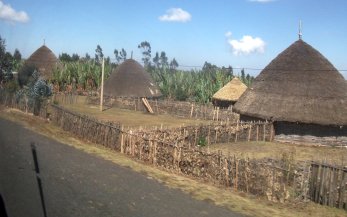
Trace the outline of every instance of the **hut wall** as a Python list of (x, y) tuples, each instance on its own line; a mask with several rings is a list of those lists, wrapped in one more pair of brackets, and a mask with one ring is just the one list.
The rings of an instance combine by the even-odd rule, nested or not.
[(233, 101), (221, 100), (214, 99), (212, 102), (214, 106), (218, 106), (217, 107), (226, 109), (230, 107), (231, 106), (232, 106), (237, 102)]
[(275, 130), (276, 134), (292, 135), (291, 134), (302, 136), (307, 135), (308, 135), (320, 137), (336, 137), (347, 136), (347, 126), (326, 126), (314, 124), (295, 123), (291, 122), (289, 122), (279, 121), (274, 123)]
[(278, 141), (290, 141), (293, 143), (309, 143), (333, 146), (347, 146), (347, 126), (326, 126), (314, 124), (310, 124), (287, 122), (274, 122), (275, 134), (275, 139)]
[[(291, 122), (279, 121), (274, 121), (275, 141), (284, 142), (294, 143), (299, 144), (315, 144), (333, 146), (347, 146), (347, 126), (326, 126), (315, 124), (295, 123)], [(258, 118), (244, 115), (240, 115), (240, 121), (265, 121), (262, 119)]]

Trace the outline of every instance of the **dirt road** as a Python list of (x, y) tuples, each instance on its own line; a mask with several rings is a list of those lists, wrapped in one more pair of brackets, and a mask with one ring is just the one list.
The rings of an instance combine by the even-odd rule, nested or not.
[(197, 201), (178, 190), (171, 189), (148, 177), (144, 174), (137, 173), (128, 168), (121, 167), (113, 163), (75, 149), (30, 131), (15, 123), (0, 119), (0, 193), (4, 200), (9, 217), (31, 216), (36, 217), (43, 216), (30, 146), (30, 142), (35, 142), (37, 149), (44, 194), (48, 217), (75, 217), (79, 216), (88, 217), (102, 216), (123, 217), (129, 216), (134, 217), (155, 217), (163, 216), (167, 217), (202, 216), (230, 216), (235, 217), (242, 216), (204, 201)]

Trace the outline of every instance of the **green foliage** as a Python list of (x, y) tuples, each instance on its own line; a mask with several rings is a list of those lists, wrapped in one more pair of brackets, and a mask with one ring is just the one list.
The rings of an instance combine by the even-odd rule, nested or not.
[(39, 73), (35, 70), (31, 75), (29, 79), (28, 78), (28, 83), (16, 92), (16, 99), (18, 103), (21, 100), (25, 100), (29, 106), (34, 108), (34, 115), (38, 115), (41, 107), (42, 102), (50, 96), (52, 95), (52, 87), (46, 81), (39, 77)]
[(206, 68), (202, 70), (198, 71), (190, 70), (192, 71), (171, 70), (167, 67), (162, 67), (158, 68), (154, 67), (149, 70), (154, 80), (159, 87), (162, 93), (166, 98), (176, 100), (186, 100), (195, 101), (201, 103), (206, 103), (211, 101), (212, 95), (216, 92), (228, 82), (233, 78), (231, 74), (226, 72), (221, 69), (217, 68)]
[(199, 137), (198, 142), (198, 146), (202, 147), (206, 146), (207, 142), (205, 137)]
[(142, 50), (142, 56), (143, 54), (142, 60), (144, 63), (145, 67), (149, 66), (150, 65), (151, 55), (151, 46), (149, 42), (145, 41), (141, 42), (138, 46), (138, 48)]
[[(68, 85), (72, 86), (73, 90), (79, 89), (80, 90), (97, 90), (101, 83), (101, 67), (97, 62), (90, 60), (91, 61), (83, 60), (84, 61), (64, 62), (61, 63), (61, 67), (57, 68), (53, 71), (53, 78), (52, 80), (54, 84), (59, 86), (59, 91), (64, 91)], [(109, 61), (105, 61), (105, 81), (109, 76), (112, 69), (112, 65)]]
[(23, 68), (22, 66), (18, 73), (18, 82), (20, 86), (21, 87), (22, 87), (27, 84), (32, 77), (33, 74), (35, 70), (37, 70), (35, 66), (26, 64), (24, 64)]

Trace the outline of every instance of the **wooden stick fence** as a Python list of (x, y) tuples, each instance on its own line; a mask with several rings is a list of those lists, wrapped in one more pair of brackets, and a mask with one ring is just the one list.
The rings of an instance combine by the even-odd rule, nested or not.
[(311, 200), (315, 202), (320, 204), (347, 210), (347, 168), (344, 168), (326, 164), (312, 163), (311, 168), (311, 173), (310, 192), (310, 196)]

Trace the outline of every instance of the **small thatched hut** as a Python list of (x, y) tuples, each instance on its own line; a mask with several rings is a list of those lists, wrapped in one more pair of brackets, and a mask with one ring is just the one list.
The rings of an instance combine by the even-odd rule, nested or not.
[(58, 64), (58, 60), (57, 58), (51, 50), (45, 45), (43, 45), (38, 49), (26, 60), (25, 64), (28, 65), (35, 67), (45, 79), (50, 79), (52, 78), (53, 70), (57, 65)]
[(234, 105), (242, 94), (244, 93), (247, 88), (247, 86), (243, 83), (236, 77), (235, 77), (223, 87), (214, 94), (212, 98), (212, 103), (216, 106), (220, 107), (225, 108), (229, 107), (230, 105)]
[(287, 135), (309, 135), (322, 137), (325, 136), (347, 136), (347, 86), (343, 77), (331, 63), (320, 53), (304, 41), (299, 39), (276, 57), (256, 78), (250, 88), (248, 88), (235, 105), (233, 110), (240, 114), (241, 120), (269, 120), (274, 121), (275, 133)]
[(142, 66), (136, 61), (132, 59), (127, 59), (114, 70), (111, 74), (109, 78), (105, 81), (104, 90), (104, 95), (111, 97), (120, 97), (143, 98), (157, 98), (162, 95), (159, 89), (155, 84), (152, 79), (149, 73), (146, 72), (143, 66)]

